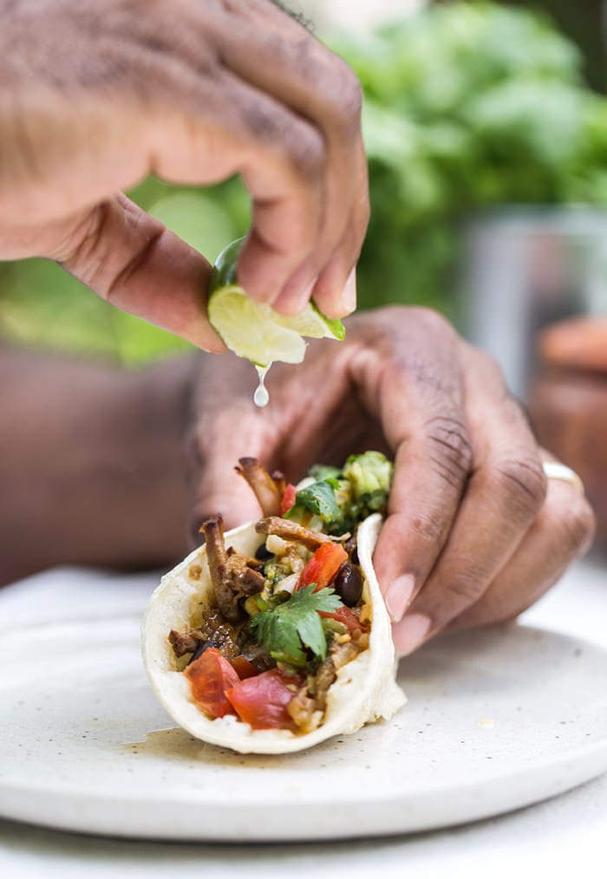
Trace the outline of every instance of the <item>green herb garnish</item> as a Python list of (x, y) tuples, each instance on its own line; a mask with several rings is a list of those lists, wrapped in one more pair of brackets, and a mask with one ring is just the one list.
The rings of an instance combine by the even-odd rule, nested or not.
[(274, 659), (297, 666), (303, 666), (306, 662), (305, 648), (309, 648), (315, 656), (324, 659), (327, 654), (327, 640), (318, 611), (333, 612), (343, 605), (333, 588), (324, 588), (316, 592), (314, 583), (293, 593), (287, 601), (270, 610), (260, 612), (250, 622), (250, 626), (259, 641)]
[(325, 524), (331, 524), (341, 518), (341, 512), (336, 499), (333, 487), (327, 481), (318, 481), (297, 492), (295, 505), (290, 512), (294, 519), (302, 509), (320, 517)]

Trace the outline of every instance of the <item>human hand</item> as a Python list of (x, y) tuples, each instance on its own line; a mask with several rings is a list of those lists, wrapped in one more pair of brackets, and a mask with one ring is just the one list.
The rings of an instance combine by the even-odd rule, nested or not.
[(368, 215), (366, 168), (360, 128), (360, 88), (348, 66), (269, 0), (230, 3), (223, 0), (174, 0), (170, 4), (143, 0), (89, 0), (0, 0), (0, 260), (39, 256), (53, 258), (112, 304), (179, 334), (207, 350), (224, 350), (207, 321), (204, 294), (211, 272), (206, 260), (119, 193), (150, 173), (179, 183), (212, 184), (240, 172), (253, 200), (253, 224), (239, 264), (239, 279), (250, 295), (288, 313), (300, 310), (311, 296), (327, 315), (340, 317), (355, 309), (354, 268), (364, 236)]
[(423, 309), (389, 308), (354, 317), (349, 323), (347, 340), (338, 346), (324, 342), (311, 344), (305, 362), (296, 368), (276, 364), (267, 380), (271, 403), (262, 413), (252, 405), (253, 375), (249, 365), (235, 360), (204, 361), (196, 399), (197, 420), (192, 437), (198, 494), (194, 523), (219, 510), (231, 526), (260, 515), (257, 504), (247, 486), (234, 476), (233, 463), (242, 455), (258, 457), (267, 467), (281, 469), (290, 481), (297, 481), (313, 462), (341, 463), (348, 454), (372, 448), (389, 452), (396, 462), (388, 513), (375, 553), (375, 567), (393, 620), (396, 648), (402, 656), (447, 627), (474, 626), (511, 620), (535, 601), (556, 581), (570, 562), (590, 545), (594, 524), (591, 508), (574, 485), (546, 478), (541, 463), (548, 455), (538, 448), (521, 408), (508, 392), (499, 368), (486, 354), (468, 345), (439, 315)]

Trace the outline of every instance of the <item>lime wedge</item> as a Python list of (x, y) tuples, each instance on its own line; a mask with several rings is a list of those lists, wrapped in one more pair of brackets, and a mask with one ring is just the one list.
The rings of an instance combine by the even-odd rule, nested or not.
[(345, 328), (341, 320), (328, 318), (321, 313), (314, 303), (309, 303), (301, 313), (293, 316), (287, 316), (281, 315), (271, 309), (277, 323), (304, 336), (311, 338), (330, 338), (341, 341), (345, 338)]
[(328, 319), (311, 302), (300, 314), (293, 316), (282, 316), (268, 305), (252, 301), (238, 284), (236, 273), (237, 262), (244, 238), (229, 244), (217, 258), (212, 278), (208, 308), (210, 322), (230, 350), (262, 367), (276, 361), (299, 363), (304, 359), (306, 345), (302, 337), (342, 340), (345, 336), (345, 329), (341, 321)]
[(219, 334), (228, 348), (239, 356), (247, 359), (260, 366), (266, 366), (275, 361), (298, 363), (304, 359), (305, 345), (301, 335), (283, 326), (275, 320), (276, 314), (269, 306), (257, 303), (250, 299), (239, 286), (221, 287), (211, 295), (208, 306), (209, 319), (212, 325)]

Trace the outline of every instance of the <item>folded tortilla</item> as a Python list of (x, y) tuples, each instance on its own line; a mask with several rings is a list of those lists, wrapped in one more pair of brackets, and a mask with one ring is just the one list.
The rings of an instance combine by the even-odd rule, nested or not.
[[(365, 724), (392, 717), (407, 700), (395, 680), (396, 662), (390, 622), (372, 563), (372, 556), (381, 525), (381, 516), (375, 513), (359, 525), (357, 546), (360, 566), (364, 575), (363, 597), (371, 606), (372, 612), (369, 647), (337, 671), (337, 678), (328, 690), (325, 717), (320, 726), (310, 733), (298, 733), (280, 729), (255, 730), (232, 715), (210, 720), (191, 698), (189, 681), (179, 668), (167, 636), (171, 629), (182, 630), (190, 625), (193, 615), (214, 595), (204, 547), (198, 548), (164, 578), (152, 596), (143, 626), (142, 641), (144, 664), (156, 696), (176, 723), (198, 739), (242, 753), (283, 754), (304, 750), (334, 736), (356, 732)], [(225, 533), (226, 545), (245, 555), (252, 556), (266, 537), (256, 532), (254, 522)], [(203, 568), (198, 579), (191, 577), (191, 565)]]

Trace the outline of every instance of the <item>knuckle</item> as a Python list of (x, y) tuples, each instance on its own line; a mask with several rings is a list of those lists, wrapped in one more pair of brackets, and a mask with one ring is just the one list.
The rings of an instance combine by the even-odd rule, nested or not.
[(433, 309), (425, 307), (414, 307), (408, 310), (407, 318), (415, 322), (419, 327), (420, 331), (424, 330), (430, 335), (442, 335), (451, 338), (455, 335), (452, 327), (445, 317)]
[(453, 411), (459, 408), (461, 386), (457, 375), (441, 369), (441, 365), (421, 353), (403, 351), (402, 347), (398, 347), (399, 338), (394, 339), (387, 335), (384, 339), (384, 377), (387, 385), (402, 386), (404, 382), (408, 390), (419, 406), (429, 406), (428, 401), (433, 401), (436, 406), (440, 404), (443, 408)]
[(538, 514), (546, 499), (547, 481), (539, 459), (522, 457), (518, 458), (505, 459), (496, 465), (492, 479), (492, 490), (494, 489), (509, 513), (517, 519), (526, 521), (533, 518)]
[(242, 3), (239, 2), (239, 0), (216, 0), (216, 3), (226, 15), (234, 16), (238, 16), (242, 15)]
[(574, 556), (583, 554), (590, 546), (594, 537), (596, 525), (593, 510), (585, 499), (580, 496), (575, 502), (569, 505), (565, 509), (553, 510), (552, 514), (555, 520), (560, 543), (567, 551), (567, 555)]
[(436, 473), (453, 487), (460, 488), (472, 468), (473, 458), (473, 453), (466, 426), (463, 422), (452, 416), (435, 416), (426, 423), (426, 444), (428, 451), (428, 458), (432, 463)]
[(283, 132), (283, 144), (285, 155), (291, 171), (296, 177), (311, 181), (317, 180), (323, 176), (327, 160), (326, 146), (320, 133), (307, 123), (300, 122), (288, 132)]
[(447, 529), (447, 525), (441, 516), (437, 511), (430, 511), (421, 513), (414, 517), (411, 523), (411, 527), (414, 533), (425, 541), (431, 544), (441, 543), (445, 535)]
[(484, 580), (480, 572), (476, 573), (473, 567), (469, 567), (464, 571), (459, 571), (457, 575), (450, 580), (447, 587), (448, 592), (456, 599), (461, 612), (463, 605), (469, 606), (475, 603), (480, 597), (484, 590)]
[(330, 86), (325, 99), (333, 122), (337, 124), (345, 136), (350, 136), (358, 132), (360, 125), (360, 120), (363, 100), (361, 86), (356, 76), (348, 65), (339, 56), (334, 56), (333, 69)]
[(451, 341), (457, 335), (447, 320), (438, 312), (433, 309), (421, 306), (387, 305), (376, 311), (375, 316), (379, 326), (383, 329), (386, 335), (394, 337), (398, 344), (402, 349), (403, 337), (408, 339), (414, 334), (416, 338), (438, 336), (442, 339)]
[(300, 178), (317, 178), (322, 172), (326, 162), (326, 148), (321, 134), (310, 124), (303, 120), (289, 117), (259, 101), (241, 107), (240, 112), (245, 129), (256, 144), (285, 162), (291, 174)]
[(506, 388), (505, 378), (501, 367), (495, 358), (487, 352), (479, 349), (475, 349), (470, 346), (476, 369), (478, 369), (487, 384), (504, 389)]
[(96, 263), (94, 256), (104, 235), (104, 231), (109, 221), (110, 210), (108, 203), (100, 205), (87, 214), (85, 220), (74, 227), (60, 248), (49, 254), (54, 259), (63, 267), (72, 272), (77, 273), (88, 285), (94, 283), (94, 272), (88, 270), (91, 265)]

